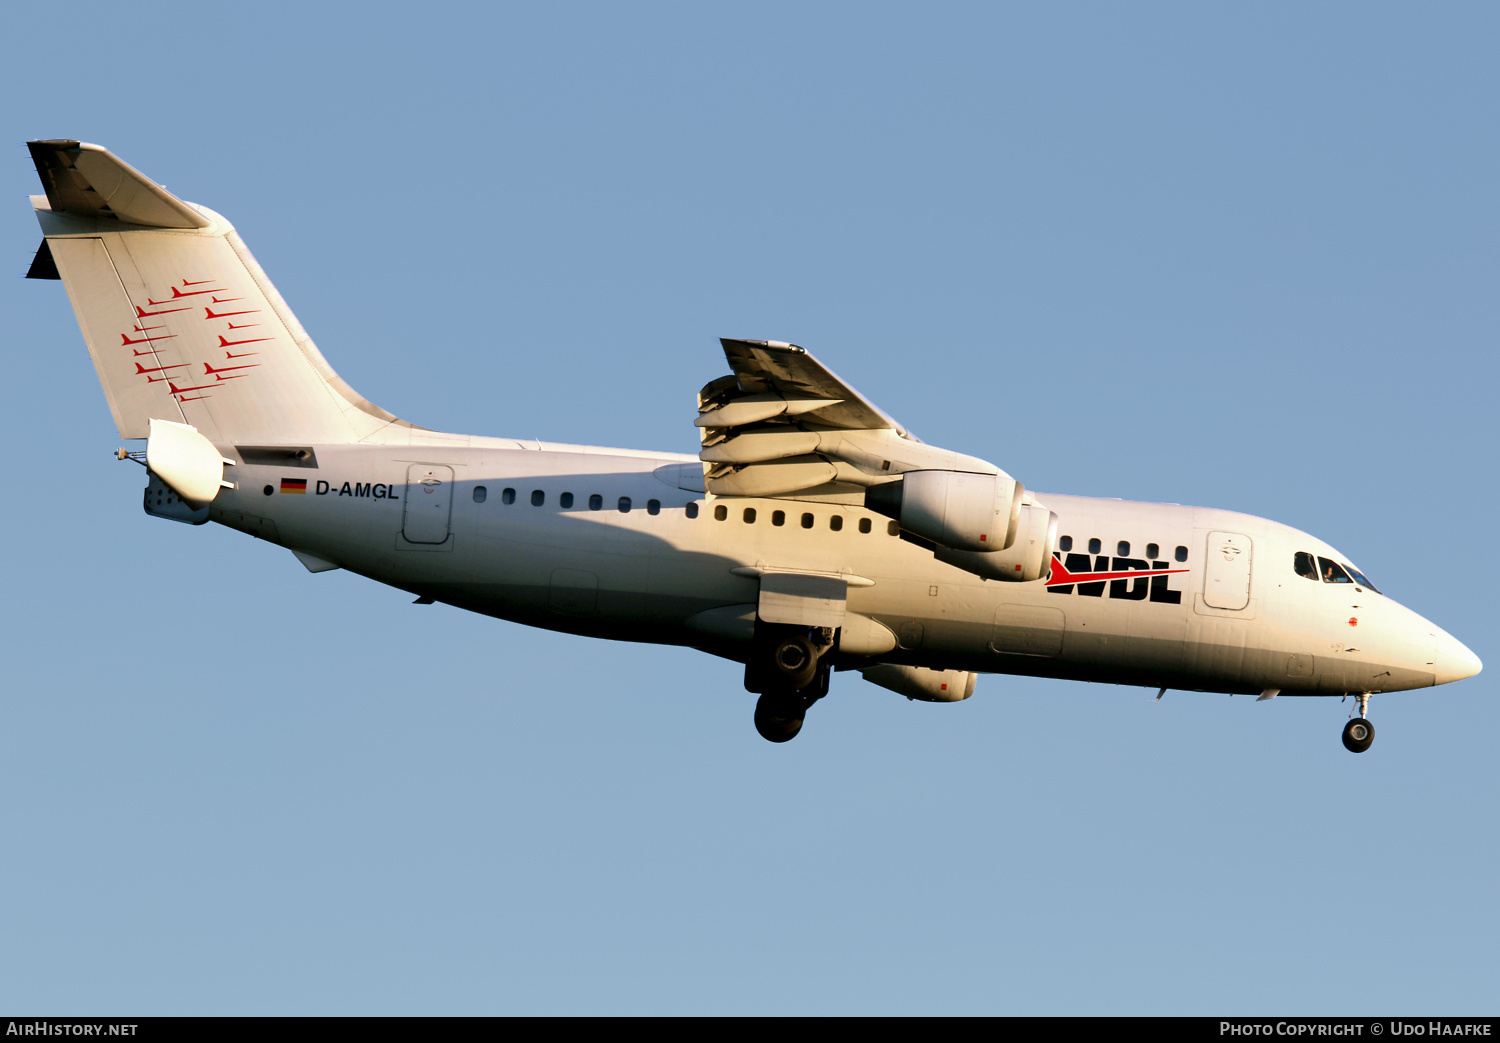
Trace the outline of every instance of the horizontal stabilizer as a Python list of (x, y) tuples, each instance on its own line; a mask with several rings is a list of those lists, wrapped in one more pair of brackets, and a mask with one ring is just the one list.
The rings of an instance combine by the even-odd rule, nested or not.
[(52, 210), (97, 218), (112, 218), (139, 226), (176, 229), (198, 229), (210, 227), (211, 222), (196, 210), (100, 146), (72, 140), (29, 141), (28, 146)]
[(47, 240), (44, 237), (24, 278), (60, 280), (61, 278), (50, 250)]

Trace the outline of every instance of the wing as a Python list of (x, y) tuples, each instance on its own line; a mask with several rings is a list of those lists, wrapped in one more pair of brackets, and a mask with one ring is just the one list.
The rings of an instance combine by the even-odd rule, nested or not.
[[(721, 342), (739, 389), (745, 396), (770, 395), (805, 404), (816, 402), (818, 406), (806, 408), (810, 422), (833, 428), (864, 430), (891, 430), (906, 438), (914, 437), (889, 416), (853, 389), (801, 347), (783, 342), (752, 341), (723, 338)], [(710, 426), (700, 420), (699, 426)]]
[(705, 490), (712, 497), (788, 498), (860, 506), (894, 520), (903, 538), (933, 551), (942, 562), (987, 578), (1021, 582), (1043, 578), (1056, 540), (1056, 516), (1027, 493), (1022, 485), (991, 462), (922, 443), (801, 348), (787, 343), (723, 339), (722, 344), (733, 373), (708, 383), (697, 396)]
[(935, 469), (1000, 474), (994, 464), (924, 444), (802, 348), (788, 343), (722, 338), (721, 342), (733, 373), (710, 383), (699, 394), (698, 403), (706, 490), (716, 496), (789, 497), (863, 504), (866, 488), (893, 481), (908, 471)]

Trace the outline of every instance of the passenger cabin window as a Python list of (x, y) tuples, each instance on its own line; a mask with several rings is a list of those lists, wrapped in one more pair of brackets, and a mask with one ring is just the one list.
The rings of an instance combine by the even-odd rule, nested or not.
[(867, 534), (871, 532), (872, 528), (871, 520), (866, 517), (859, 519), (858, 529), (860, 533)]
[(815, 521), (814, 516), (810, 513), (804, 513), (801, 517), (801, 526), (805, 529), (811, 529), (813, 526)]
[(783, 526), (785, 522), (785, 512), (781, 510), (774, 510), (772, 516), (772, 522), (773, 526)]
[(1188, 550), (1186, 546), (1177, 546), (1175, 552), (1175, 560), (1178, 562), (1186, 562), (1188, 558)]
[(533, 506), (542, 506), (545, 502), (545, 493), (540, 490), (533, 490), (530, 497), (530, 501)]
[(603, 503), (602, 495), (598, 494), (592, 494), (589, 498), (588, 505), (590, 510), (598, 511), (602, 509)]
[(895, 537), (900, 535), (900, 525), (895, 521), (889, 521), (887, 527), (888, 535)]
[(512, 487), (503, 489), (501, 499), (503, 504), (508, 505), (515, 503), (515, 491)]
[(1130, 543), (1127, 541), (1119, 541), (1117, 544), (1117, 555), (1121, 557), (1129, 557), (1130, 553)]
[(629, 497), (620, 497), (617, 504), (619, 512), (623, 513), (627, 513), (631, 510), (632, 502)]
[(1326, 558), (1319, 557), (1318, 561), (1323, 582), (1339, 584), (1351, 584), (1354, 582), (1341, 565)]
[(1069, 535), (1060, 536), (1059, 543), (1059, 549), (1065, 552), (1071, 551), (1073, 547), (1073, 538)]
[(695, 502), (691, 502), (686, 505), (685, 510), (686, 517), (690, 519), (694, 519), (698, 516), (699, 510), (699, 505)]
[(1155, 559), (1159, 557), (1160, 551), (1159, 545), (1153, 543), (1147, 544), (1146, 553), (1146, 557), (1149, 559)]
[(661, 504), (659, 500), (651, 499), (647, 503), (647, 510), (648, 514), (654, 516), (659, 515), (661, 508)]
[(1316, 561), (1311, 553), (1305, 552), (1296, 552), (1294, 558), (1294, 568), (1297, 575), (1316, 582), (1319, 578)]
[(833, 515), (830, 519), (830, 527), (832, 531), (841, 531), (843, 524), (843, 519), (841, 515)]
[(757, 513), (755, 508), (751, 507), (748, 507), (743, 510), (743, 521), (748, 524), (753, 524), (756, 520)]
[(484, 503), (487, 498), (487, 488), (482, 485), (476, 485), (473, 489), (472, 495), (474, 503)]
[(560, 505), (563, 509), (571, 509), (574, 505), (574, 495), (570, 492), (565, 492), (560, 495), (559, 501)]
[(1088, 546), (1088, 552), (1091, 554), (1099, 554), (1102, 548), (1102, 541), (1098, 538), (1090, 538)]
[(714, 506), (714, 518), (718, 521), (723, 521), (727, 519), (727, 507), (721, 503)]

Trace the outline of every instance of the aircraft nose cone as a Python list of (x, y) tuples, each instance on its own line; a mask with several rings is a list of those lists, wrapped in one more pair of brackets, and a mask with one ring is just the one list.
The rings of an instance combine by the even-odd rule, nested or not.
[(1459, 641), (1445, 632), (1440, 632), (1437, 642), (1434, 685), (1443, 684), (1464, 679), (1478, 674), (1482, 668), (1482, 663), (1474, 653)]

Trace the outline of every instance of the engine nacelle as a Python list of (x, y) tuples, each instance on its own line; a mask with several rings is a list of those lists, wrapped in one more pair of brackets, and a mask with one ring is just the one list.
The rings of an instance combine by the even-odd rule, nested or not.
[(958, 550), (943, 546), (935, 547), (934, 554), (938, 560), (987, 579), (1018, 582), (1026, 582), (1044, 578), (1050, 574), (1050, 563), (1058, 538), (1058, 515), (1043, 507), (1027, 505), (1021, 507), (1017, 538), (1007, 550), (986, 553)]
[(894, 664), (880, 664), (860, 671), (866, 680), (912, 699), (933, 702), (957, 702), (968, 698), (975, 690), (976, 674), (967, 671), (941, 670)]
[(941, 546), (961, 551), (990, 552), (1010, 549), (1016, 537), (1024, 491), (1023, 485), (1006, 475), (936, 470), (908, 471), (900, 480), (870, 487), (866, 492), (865, 507), (896, 520), (904, 531)]

